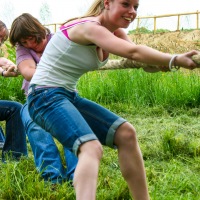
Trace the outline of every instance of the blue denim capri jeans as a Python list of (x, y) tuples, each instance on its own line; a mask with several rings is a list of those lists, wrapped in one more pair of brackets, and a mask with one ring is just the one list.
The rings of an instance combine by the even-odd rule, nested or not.
[(76, 155), (78, 154), (79, 146), (83, 143), (93, 140), (99, 140), (102, 145), (108, 146), (115, 149), (114, 140), (114, 136), (118, 127), (126, 121), (126, 120), (118, 116), (112, 112), (105, 108), (91, 101), (86, 99), (79, 96), (77, 92), (73, 92), (60, 87), (48, 87), (39, 88), (35, 85), (31, 85), (29, 89), (28, 102), (28, 107), (31, 118), (54, 137), (64, 146), (70, 150)]

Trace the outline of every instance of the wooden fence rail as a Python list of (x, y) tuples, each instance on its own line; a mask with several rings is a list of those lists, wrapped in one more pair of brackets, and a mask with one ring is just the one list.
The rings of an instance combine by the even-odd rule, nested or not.
[(157, 27), (157, 19), (160, 18), (173, 17), (177, 17), (177, 30), (180, 30), (180, 18), (181, 16), (185, 16), (196, 15), (196, 29), (199, 29), (199, 17), (200, 11), (197, 10), (196, 12), (189, 12), (185, 13), (171, 14), (160, 15), (154, 16), (147, 16), (137, 17), (136, 20), (137, 20), (137, 24), (136, 29), (139, 29), (140, 27), (141, 18), (142, 19), (154, 19), (154, 32), (156, 31)]
[[(197, 10), (196, 12), (181, 13), (175, 14), (170, 14), (150, 16), (138, 16), (136, 19), (137, 22), (136, 29), (139, 29), (140, 28), (140, 24), (141, 20), (146, 19), (153, 19), (154, 21), (154, 30), (153, 28), (154, 32), (155, 32), (157, 28), (157, 19), (160, 18), (173, 17), (177, 17), (177, 30), (180, 30), (180, 20), (181, 16), (187, 16), (196, 15), (196, 25), (195, 29), (199, 29), (200, 27), (199, 23), (199, 19), (200, 11)], [(52, 32), (56, 32), (58, 30), (62, 23), (54, 23), (50, 24), (46, 24), (45, 26), (49, 28)]]

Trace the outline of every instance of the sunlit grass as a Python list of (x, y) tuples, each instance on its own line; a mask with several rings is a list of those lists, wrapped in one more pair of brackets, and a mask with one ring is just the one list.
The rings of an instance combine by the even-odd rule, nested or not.
[[(138, 139), (142, 151), (145, 164), (150, 195), (152, 200), (200, 200), (200, 136), (199, 132), (200, 128), (200, 86), (199, 71), (180, 71), (173, 73), (160, 73), (150, 74), (142, 71), (144, 70), (128, 69), (124, 70), (90, 72), (81, 78), (78, 85), (80, 95), (103, 105), (114, 112), (125, 118), (134, 125), (137, 131)], [(34, 166), (33, 155), (28, 142), (29, 158), (24, 158), (19, 162), (7, 161), (7, 164), (0, 162), (0, 199), (5, 200), (50, 200), (71, 200), (75, 199), (74, 189), (70, 184), (66, 182), (53, 188), (51, 184), (44, 183)], [(104, 155), (101, 162), (99, 174), (97, 193), (97, 200), (127, 200), (131, 199), (127, 186), (121, 174), (118, 162), (117, 151), (104, 146)], [(1, 99), (14, 100), (24, 103), (25, 97), (21, 89), (22, 77), (17, 78), (2, 78), (0, 82), (0, 95)], [(10, 59), (15, 59), (13, 50), (10, 53)], [(62, 146), (57, 142), (62, 156), (63, 156)], [(5, 122), (0, 123), (5, 128)]]
[(200, 103), (200, 89), (199, 91), (200, 79), (199, 74), (195, 71), (188, 73), (181, 71), (173, 73), (161, 73), (161, 72), (152, 74), (144, 72), (143, 70), (130, 69), (128, 70), (118, 70), (98, 72), (92, 72), (87, 74), (80, 79), (78, 87), (80, 94), (86, 97), (95, 101), (106, 103), (120, 102), (136, 106), (136, 107), (147, 106), (156, 106), (160, 105), (170, 107), (189, 107), (198, 106)]
[[(199, 126), (200, 115), (195, 113), (193, 109), (183, 110), (185, 109), (175, 109), (171, 112), (166, 111), (163, 107), (143, 108), (139, 110), (133, 107), (129, 107), (129, 112), (127, 107), (120, 104), (111, 104), (110, 107), (113, 111), (128, 119), (136, 128), (139, 142), (142, 151), (145, 164), (150, 194), (152, 200), (199, 200), (200, 192), (199, 178), (200, 176), (200, 147), (199, 134), (200, 124)], [(23, 199), (27, 200), (32, 199), (56, 199), (71, 200), (75, 199), (74, 188), (66, 182), (57, 186), (54, 191), (50, 184), (45, 184), (37, 172), (34, 165), (32, 153), (29, 151), (29, 158), (24, 158), (18, 163), (9, 161), (7, 164), (0, 163), (0, 199)], [(97, 192), (97, 200), (117, 200), (127, 200), (131, 199), (127, 186), (121, 174), (117, 156), (117, 151), (104, 146), (104, 153), (100, 167)], [(58, 144), (61, 151), (62, 147)]]

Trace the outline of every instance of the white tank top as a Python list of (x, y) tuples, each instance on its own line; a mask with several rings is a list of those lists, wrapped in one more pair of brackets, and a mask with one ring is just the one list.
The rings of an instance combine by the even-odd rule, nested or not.
[[(66, 36), (62, 31), (71, 27), (71, 25), (57, 32), (48, 43), (38, 65), (35, 73), (32, 79), (30, 84), (34, 84), (42, 86), (64, 87), (65, 88), (75, 92), (78, 79), (85, 73), (95, 70), (104, 65), (105, 65), (108, 60), (108, 58), (103, 62), (99, 60), (97, 53), (97, 45), (81, 45), (74, 42), (70, 40)], [(84, 23), (90, 22), (92, 21), (84, 21)]]

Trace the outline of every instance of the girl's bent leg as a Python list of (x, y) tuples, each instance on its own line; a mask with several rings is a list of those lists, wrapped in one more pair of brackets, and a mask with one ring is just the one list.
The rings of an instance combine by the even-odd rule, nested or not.
[(3, 147), (2, 155), (2, 159), (6, 161), (7, 156), (6, 155), (8, 154), (10, 158), (14, 159), (19, 160), (21, 156), (26, 156), (28, 155), (27, 148), (26, 140), (26, 136), (23, 125), (20, 115), (20, 111), (22, 106), (20, 103), (12, 101), (0, 100), (0, 121), (5, 120), (6, 122), (6, 126), (5, 135), (6, 135), (5, 139), (5, 143)]
[(118, 150), (119, 162), (121, 170), (123, 176), (127, 182), (130, 190), (135, 200), (149, 200), (149, 196), (147, 187), (146, 178), (143, 160), (139, 145), (137, 141), (136, 134), (135, 130), (132, 125), (127, 122), (123, 124), (117, 129), (114, 142), (118, 148)]
[(97, 184), (98, 172), (101, 156), (102, 158), (102, 147), (98, 140), (94, 140), (82, 144), (79, 149), (78, 160), (78, 164), (75, 171), (74, 178), (74, 185), (76, 192), (76, 200), (95, 200), (96, 198), (96, 190)]
[(60, 155), (59, 151), (50, 133), (47, 132), (35, 123), (33, 121), (30, 117), (28, 110), (27, 103), (25, 103), (22, 108), (21, 111), (21, 115), (22, 121), (24, 125), (25, 131), (28, 137), (34, 157), (35, 164), (38, 170), (45, 181), (45, 182), (50, 181), (53, 183), (61, 183), (67, 179)]

